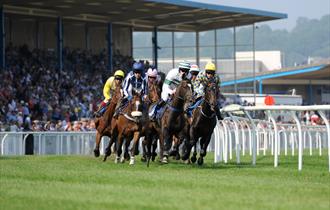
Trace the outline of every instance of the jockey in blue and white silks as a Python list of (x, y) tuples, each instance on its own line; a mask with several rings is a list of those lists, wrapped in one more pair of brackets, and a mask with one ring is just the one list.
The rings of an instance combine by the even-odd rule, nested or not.
[(124, 96), (123, 98), (117, 106), (116, 109), (114, 116), (116, 118), (123, 107), (127, 102), (133, 98), (133, 94), (132, 90), (134, 89), (141, 90), (142, 98), (144, 100), (146, 100), (148, 92), (147, 82), (145, 78), (142, 75), (144, 68), (143, 64), (139, 62), (137, 62), (133, 64), (133, 68), (132, 70), (126, 77), (123, 84), (123, 92)]
[(146, 98), (148, 89), (147, 86), (147, 82), (145, 78), (143, 76), (142, 78), (143, 66), (141, 63), (135, 63), (133, 66), (133, 71), (129, 72), (124, 81), (123, 86), (124, 97), (131, 99), (132, 97), (132, 92), (133, 88), (142, 90), (142, 95), (144, 99)]

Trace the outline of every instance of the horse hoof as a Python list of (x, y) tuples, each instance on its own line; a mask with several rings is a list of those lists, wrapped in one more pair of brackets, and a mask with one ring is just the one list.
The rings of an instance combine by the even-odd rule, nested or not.
[(124, 163), (125, 162), (125, 158), (123, 157), (121, 157), (120, 162), (120, 163)]
[(204, 160), (203, 159), (202, 157), (199, 157), (197, 163), (199, 165), (203, 165)]
[(164, 164), (168, 164), (168, 158), (167, 157), (163, 157), (162, 162)]
[(99, 157), (100, 155), (100, 151), (95, 149), (94, 151), (94, 155), (95, 157)]
[(142, 156), (141, 159), (142, 162), (146, 162), (147, 160), (148, 159), (144, 156)]
[(131, 157), (129, 165), (134, 165), (135, 164), (135, 160), (136, 159), (132, 158)]
[(151, 159), (154, 163), (156, 156), (152, 156)]
[(192, 163), (195, 163), (197, 160), (196, 156), (192, 156), (190, 160), (191, 160)]
[(114, 162), (116, 163), (114, 164), (118, 164), (118, 163), (120, 159), (120, 157), (116, 157)]

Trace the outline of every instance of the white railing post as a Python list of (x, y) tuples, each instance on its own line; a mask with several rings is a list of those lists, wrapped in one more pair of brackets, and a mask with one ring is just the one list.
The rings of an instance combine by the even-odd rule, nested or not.
[(302, 169), (302, 164), (303, 148), (303, 144), (302, 139), (303, 141), (302, 132), (301, 125), (300, 121), (297, 116), (295, 111), (291, 111), (291, 114), (297, 125), (298, 133), (298, 170), (301, 171)]
[[(274, 130), (274, 144), (272, 143), (272, 147), (274, 150), (273, 155), (274, 153), (274, 167), (277, 167), (278, 165), (278, 130), (275, 119), (274, 118), (271, 112), (271, 111), (268, 110), (267, 113), (268, 114), (270, 119), (273, 124)], [(273, 140), (271, 140), (272, 141), (273, 143)]]
[(330, 125), (328, 120), (324, 112), (323, 111), (319, 111), (319, 113), (325, 124), (327, 129), (327, 134), (328, 150), (328, 157), (329, 171), (330, 173)]

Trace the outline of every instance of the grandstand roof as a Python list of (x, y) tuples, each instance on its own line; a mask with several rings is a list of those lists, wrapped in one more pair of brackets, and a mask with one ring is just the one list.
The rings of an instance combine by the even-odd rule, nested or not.
[[(256, 81), (263, 80), (263, 84), (280, 84), (284, 85), (291, 84), (321, 84), (330, 85), (330, 65), (328, 62), (327, 64), (309, 65), (286, 69), (257, 73), (255, 79)], [(248, 83), (254, 81), (254, 77), (249, 76), (247, 77), (241, 77), (236, 80), (236, 84)], [(229, 86), (235, 84), (235, 79), (230, 79), (221, 83), (222, 86)]]
[(58, 0), (60, 1), (46, 0), (41, 1), (35, 0), (2, 0), (6, 14), (13, 14), (30, 15), (46, 17), (56, 17), (61, 16), (65, 19), (105, 23), (110, 22), (117, 24), (133, 26), (139, 30), (150, 30), (150, 28), (157, 27), (161, 30), (176, 31), (200, 31), (252, 24), (258, 22), (278, 19), (287, 18), (286, 14), (234, 7), (225, 6), (180, 0), (99, 0), (95, 1), (89, 0)]

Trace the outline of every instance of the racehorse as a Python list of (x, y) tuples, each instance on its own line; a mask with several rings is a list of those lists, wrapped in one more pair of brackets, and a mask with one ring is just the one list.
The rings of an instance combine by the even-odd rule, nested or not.
[[(217, 97), (219, 93), (217, 85), (213, 82), (209, 82), (205, 87), (205, 94), (203, 98), (200, 106), (196, 108), (193, 112), (193, 117), (191, 125), (189, 130), (190, 142), (188, 142), (186, 150), (182, 158), (183, 160), (187, 160), (189, 158), (192, 146), (196, 145), (197, 141), (198, 141), (200, 137), (200, 156), (197, 161), (198, 165), (202, 165), (204, 161), (203, 159), (206, 155), (208, 146), (214, 129), (217, 123), (215, 111), (217, 107)], [(195, 153), (191, 159), (192, 163), (196, 161), (196, 155)]]
[[(156, 156), (157, 142), (159, 138), (160, 128), (160, 127), (158, 123), (159, 122), (153, 121), (149, 119), (143, 128), (143, 134), (145, 138), (142, 142), (143, 154), (141, 160), (144, 161), (149, 161), (151, 157), (154, 162)], [(158, 84), (154, 83), (150, 83), (149, 85), (148, 83), (148, 93), (149, 105), (149, 109), (153, 109), (154, 107), (158, 102), (160, 100), (161, 90)]]
[(189, 142), (188, 128), (189, 130), (189, 124), (185, 115), (184, 114), (184, 110), (186, 110), (190, 103), (192, 98), (192, 88), (189, 80), (183, 79), (178, 86), (171, 102), (165, 109), (165, 111), (161, 119), (160, 142), (160, 160), (163, 164), (168, 162), (168, 155), (169, 155), (173, 137), (174, 136), (180, 139), (181, 142), (185, 137)]
[(95, 123), (96, 128), (97, 132), (96, 133), (96, 137), (95, 141), (96, 143), (94, 151), (94, 156), (98, 158), (100, 154), (99, 147), (102, 137), (105, 136), (111, 137), (111, 120), (115, 111), (115, 108), (118, 102), (121, 98), (122, 97), (120, 85), (115, 89), (115, 91), (109, 105), (108, 106), (105, 112), (102, 117), (98, 118), (96, 118)]
[(135, 162), (135, 151), (138, 144), (139, 139), (141, 135), (142, 126), (144, 122), (142, 111), (143, 104), (142, 99), (141, 89), (139, 90), (133, 89), (132, 92), (133, 96), (132, 100), (129, 101), (127, 106), (123, 108), (123, 109), (116, 118), (112, 118), (111, 127), (111, 138), (108, 146), (106, 149), (106, 153), (104, 158), (104, 162), (111, 153), (111, 149), (110, 148), (113, 142), (112, 139), (117, 139), (116, 148), (116, 154), (115, 163), (119, 162), (122, 152), (122, 148), (123, 140), (126, 140), (126, 147), (127, 149), (132, 139), (133, 139), (133, 145), (130, 151), (130, 165), (133, 165)]

